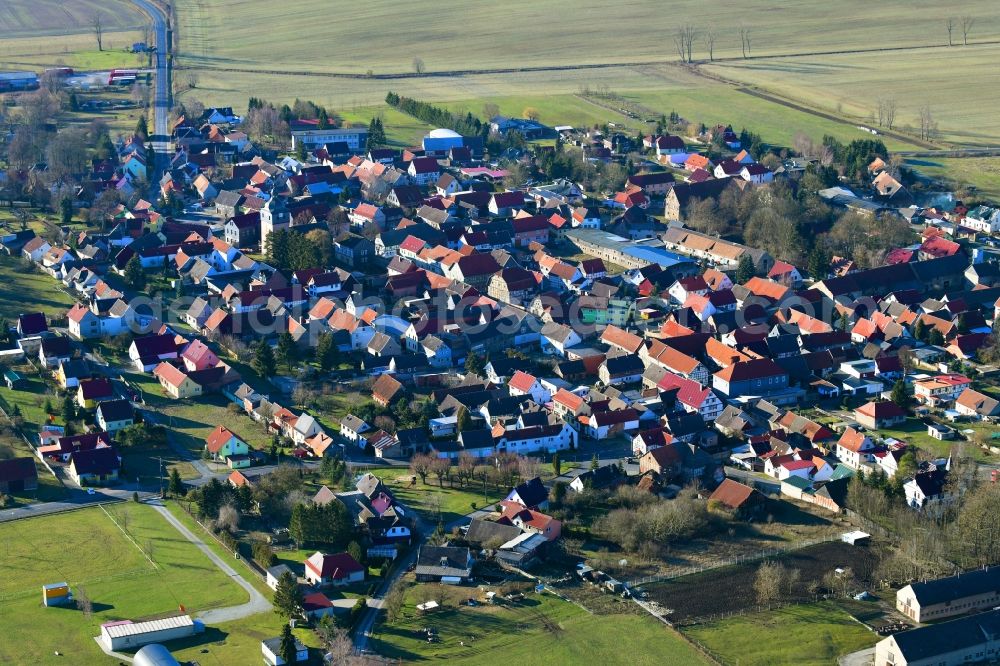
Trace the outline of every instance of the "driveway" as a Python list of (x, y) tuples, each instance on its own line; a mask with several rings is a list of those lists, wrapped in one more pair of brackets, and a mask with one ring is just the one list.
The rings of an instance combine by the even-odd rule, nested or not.
[(241, 587), (249, 593), (251, 599), (246, 603), (236, 606), (207, 610), (197, 616), (207, 624), (215, 624), (238, 620), (251, 615), (271, 610), (272, 604), (250, 583), (225, 560), (219, 556), (175, 517), (170, 512), (159, 500), (153, 500), (148, 503), (222, 571)]

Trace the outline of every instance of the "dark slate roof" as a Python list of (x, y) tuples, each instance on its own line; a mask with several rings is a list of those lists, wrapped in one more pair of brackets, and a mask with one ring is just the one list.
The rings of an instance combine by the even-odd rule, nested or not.
[(77, 474), (94, 474), (99, 475), (108, 474), (120, 468), (120, 462), (116, 450), (111, 446), (83, 451), (79, 451), (71, 453), (71, 461), (76, 470)]
[(910, 584), (915, 597), (921, 606), (935, 605), (940, 603), (953, 602), (971, 596), (985, 593), (1000, 590), (1000, 567), (990, 567), (935, 580)]
[(97, 410), (105, 422), (111, 422), (127, 420), (134, 418), (134, 412), (131, 403), (127, 400), (120, 399), (103, 402), (99, 405)]
[(1000, 634), (1000, 610), (992, 610), (984, 613), (894, 634), (893, 638), (904, 658), (909, 663), (935, 660), (939, 656), (948, 654), (984, 644), (988, 637), (994, 641)]
[(476, 518), (471, 521), (466, 537), (470, 543), (481, 544), (496, 539), (505, 542), (509, 541), (521, 535), (521, 529), (514, 526)]
[(37, 472), (33, 458), (29, 457), (18, 457), (0, 461), (0, 481), (8, 482), (30, 479), (37, 479)]
[(539, 478), (536, 477), (515, 487), (511, 494), (516, 492), (525, 506), (530, 507), (538, 506), (548, 500), (548, 489), (544, 486)]

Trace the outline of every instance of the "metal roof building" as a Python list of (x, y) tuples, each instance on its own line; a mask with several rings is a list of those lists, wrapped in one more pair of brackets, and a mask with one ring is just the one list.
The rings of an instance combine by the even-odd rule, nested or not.
[(108, 649), (117, 650), (134, 648), (153, 643), (191, 636), (196, 633), (196, 626), (190, 615), (180, 615), (144, 622), (134, 622), (130, 621), (110, 622), (101, 625), (101, 641)]

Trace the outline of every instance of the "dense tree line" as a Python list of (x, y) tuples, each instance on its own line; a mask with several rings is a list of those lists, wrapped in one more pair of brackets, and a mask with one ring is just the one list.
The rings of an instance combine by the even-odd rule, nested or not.
[(314, 229), (305, 235), (293, 229), (280, 229), (269, 234), (265, 243), (265, 253), (267, 262), (274, 267), (295, 271), (313, 268), (325, 267), (329, 262), (332, 251), (332, 241), (329, 233), (320, 229)]
[(352, 520), (344, 505), (336, 501), (325, 505), (318, 505), (311, 503), (298, 503), (293, 507), (289, 524), (289, 533), (297, 544), (322, 544), (337, 548), (344, 548), (350, 539), (352, 532)]
[(489, 132), (489, 125), (474, 116), (469, 112), (464, 116), (458, 116), (447, 109), (411, 98), (399, 95), (391, 91), (386, 94), (385, 100), (387, 104), (432, 126), (451, 129), (464, 136), (486, 136)]

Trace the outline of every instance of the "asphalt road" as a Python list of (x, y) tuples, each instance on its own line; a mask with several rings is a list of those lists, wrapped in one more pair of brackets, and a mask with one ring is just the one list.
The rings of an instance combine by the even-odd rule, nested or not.
[(149, 502), (152, 507), (221, 570), (250, 595), (250, 601), (236, 606), (208, 610), (199, 613), (198, 617), (208, 624), (217, 624), (237, 620), (252, 615), (268, 611), (272, 608), (271, 603), (251, 584), (224, 559), (218, 555), (184, 525), (157, 499)]
[(153, 147), (156, 152), (156, 160), (153, 173), (148, 179), (152, 192), (158, 192), (159, 182), (162, 173), (168, 163), (170, 156), (169, 132), (168, 128), (171, 103), (170, 44), (168, 39), (167, 18), (163, 10), (147, 0), (133, 0), (133, 3), (150, 16), (153, 22), (156, 49), (154, 53), (155, 91), (153, 103), (153, 134), (166, 140), (153, 141)]

